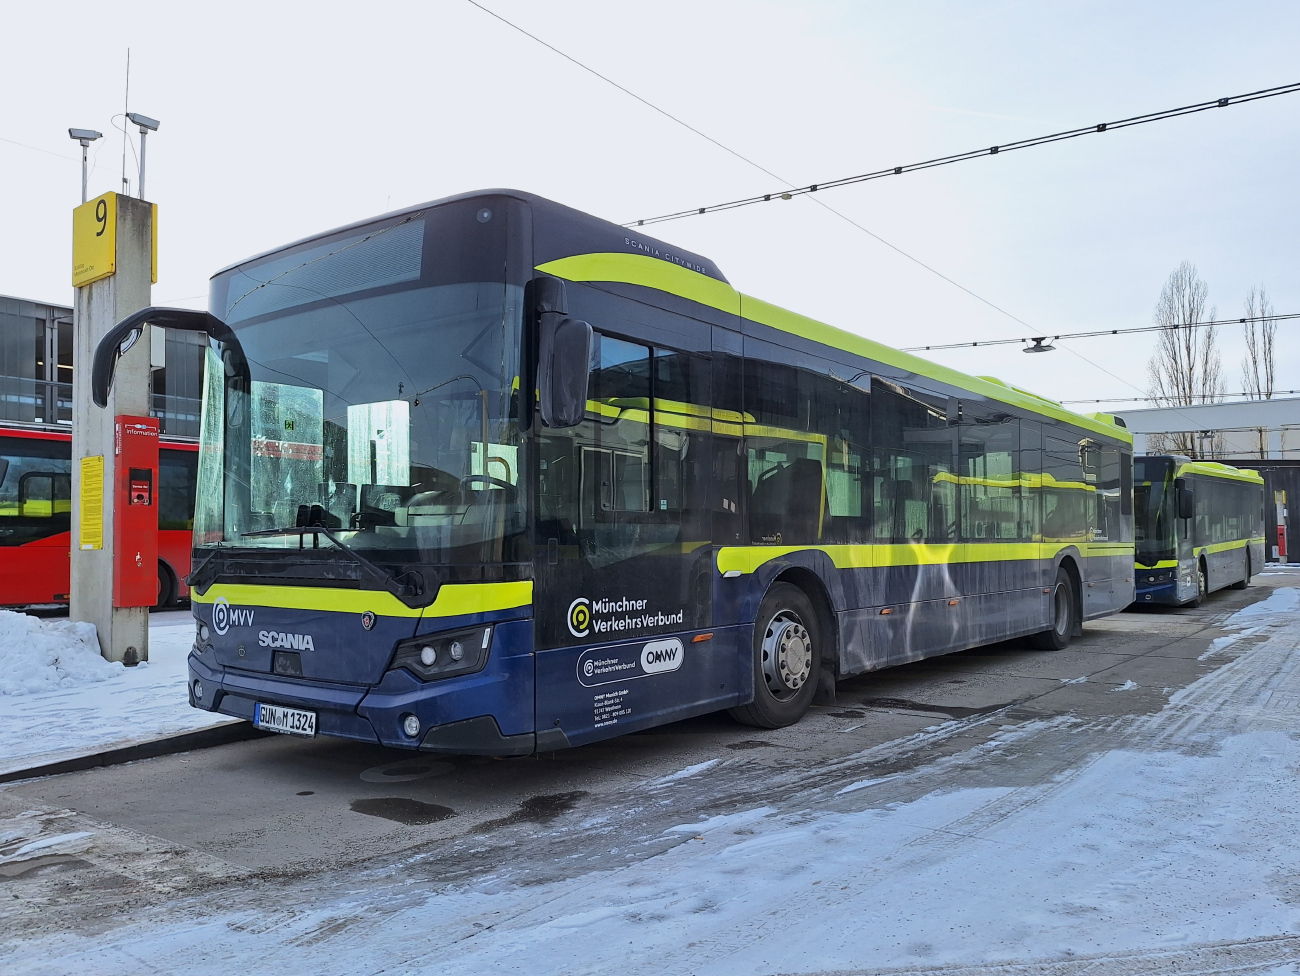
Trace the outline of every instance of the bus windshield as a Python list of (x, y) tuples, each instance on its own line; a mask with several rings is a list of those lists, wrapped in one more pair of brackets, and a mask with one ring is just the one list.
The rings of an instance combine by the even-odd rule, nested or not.
[(1134, 526), (1136, 545), (1136, 563), (1146, 566), (1153, 566), (1160, 561), (1172, 559), (1176, 557), (1174, 478), (1174, 461), (1170, 458), (1147, 457), (1134, 460)]
[[(214, 279), (212, 309), (234, 332), (235, 339), (210, 344), (205, 375), (195, 545), (268, 549), (352, 551), (357, 558), (380, 564), (477, 564), (510, 561), (524, 528), (523, 447), (517, 412), (522, 287), (506, 282), (504, 226), (492, 228), (490, 209), (416, 217), (238, 267)], [(312, 577), (311, 566), (329, 563), (314, 551), (303, 555), (293, 575)], [(330, 530), (304, 534), (304, 526)]]

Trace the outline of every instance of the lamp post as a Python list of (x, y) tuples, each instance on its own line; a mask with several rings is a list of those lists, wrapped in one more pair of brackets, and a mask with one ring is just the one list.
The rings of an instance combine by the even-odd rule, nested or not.
[(146, 138), (149, 131), (157, 131), (160, 125), (159, 121), (137, 113), (127, 113), (127, 118), (139, 127), (140, 141), (140, 160), (138, 194), (138, 199), (145, 199)]
[(83, 150), (82, 157), (82, 182), (81, 203), (85, 203), (87, 199), (87, 188), (88, 172), (87, 167), (88, 151), (89, 143), (102, 137), (102, 133), (94, 130), (73, 128), (68, 128), (69, 137), (79, 142)]

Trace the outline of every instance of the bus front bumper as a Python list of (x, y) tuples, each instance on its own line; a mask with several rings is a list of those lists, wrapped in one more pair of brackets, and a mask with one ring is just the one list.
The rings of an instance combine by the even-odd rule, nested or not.
[[(534, 734), (534, 665), (530, 647), (523, 642), (532, 635), (527, 621), (499, 623), (487, 667), (477, 673), (431, 682), (422, 681), (404, 669), (389, 670), (378, 684), (371, 686), (328, 683), (223, 667), (196, 647), (188, 657), (190, 705), (252, 721), (257, 703), (304, 709), (317, 714), (316, 734), (337, 736), (391, 747), (445, 754), (490, 755), (522, 755), (568, 747), (569, 742), (558, 727)], [(404, 723), (410, 715), (419, 720), (419, 734), (408, 736)]]
[(1136, 587), (1135, 603), (1150, 603), (1173, 604), (1179, 602), (1177, 592), (1177, 570), (1170, 568), (1155, 570), (1149, 570), (1138, 567), (1135, 580)]

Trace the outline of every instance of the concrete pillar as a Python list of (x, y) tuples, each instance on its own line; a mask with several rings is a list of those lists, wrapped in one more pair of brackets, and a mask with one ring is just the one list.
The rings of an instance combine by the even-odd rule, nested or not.
[[(150, 408), (150, 330), (145, 329), (139, 340), (119, 359), (106, 410), (97, 408), (91, 400), (91, 366), (98, 340), (122, 318), (150, 305), (152, 277), (152, 204), (119, 194), (116, 204), (116, 261), (114, 274), (75, 289), (74, 323), (72, 528), (70, 618), (95, 624), (104, 658), (132, 665), (148, 659), (148, 607), (114, 608), (113, 603), (113, 567), (116, 556), (114, 534), (115, 508), (122, 500), (116, 497), (115, 418), (119, 415), (149, 416)], [(103, 549), (83, 549), (81, 541), (81, 459), (96, 456), (104, 458)]]

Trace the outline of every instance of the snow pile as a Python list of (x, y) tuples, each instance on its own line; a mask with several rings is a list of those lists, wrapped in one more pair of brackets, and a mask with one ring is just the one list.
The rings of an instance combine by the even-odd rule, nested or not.
[(101, 656), (95, 626), (88, 623), (63, 620), (43, 620), (21, 613), (0, 610), (0, 695), (18, 695), (33, 694), (104, 681), (124, 671), (122, 663), (107, 661)]

